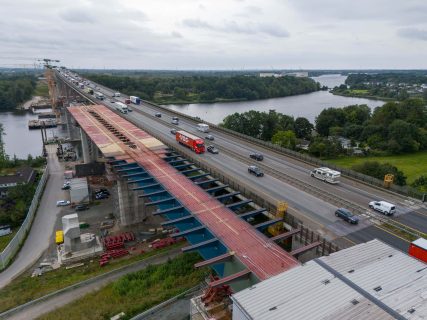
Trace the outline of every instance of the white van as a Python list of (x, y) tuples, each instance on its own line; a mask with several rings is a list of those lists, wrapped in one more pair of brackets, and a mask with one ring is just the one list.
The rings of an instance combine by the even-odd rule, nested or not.
[(209, 125), (201, 123), (200, 123), (198, 124), (197, 125), (197, 130), (205, 133), (209, 132)]
[(389, 203), (385, 201), (372, 201), (369, 203), (369, 207), (372, 209), (382, 213), (385, 215), (392, 215), (396, 212), (396, 208), (394, 204)]
[(311, 178), (312, 177), (314, 177), (323, 181), (328, 182), (334, 184), (339, 183), (339, 179), (341, 175), (340, 171), (336, 171), (326, 167), (320, 167), (322, 168), (317, 168), (310, 171)]

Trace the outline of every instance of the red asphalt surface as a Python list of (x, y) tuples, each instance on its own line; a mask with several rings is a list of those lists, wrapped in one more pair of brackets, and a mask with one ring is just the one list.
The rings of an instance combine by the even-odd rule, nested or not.
[[(98, 147), (110, 142), (115, 142), (122, 148), (125, 153), (115, 158), (129, 158), (141, 165), (146, 170), (185, 207), (194, 215), (231, 251), (238, 257), (241, 262), (261, 280), (271, 277), (298, 265), (298, 261), (275, 243), (270, 241), (266, 236), (255, 230), (249, 223), (238, 217), (235, 213), (191, 181), (162, 159), (163, 151), (159, 153), (159, 148), (151, 150), (138, 140), (152, 137), (150, 135), (102, 105), (87, 107), (72, 107), (68, 109), (81, 127)], [(112, 125), (137, 145), (138, 149), (132, 149), (126, 146), (88, 112), (89, 108), (94, 110)]]

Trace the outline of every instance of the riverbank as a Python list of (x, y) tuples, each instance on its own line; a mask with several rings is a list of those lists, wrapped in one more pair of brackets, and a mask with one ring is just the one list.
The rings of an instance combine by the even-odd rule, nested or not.
[(45, 99), (44, 97), (40, 96), (33, 96), (32, 98), (21, 104), (16, 107), (17, 110), (24, 110), (28, 111), (31, 107), (32, 104), (36, 104)]
[(395, 99), (384, 97), (369, 95), (364, 92), (368, 90), (350, 90), (354, 92), (352, 93), (347, 93), (339, 92), (333, 90), (329, 91), (334, 95), (346, 97), (357, 98), (362, 98), (372, 100), (382, 101), (386, 102), (395, 101)]

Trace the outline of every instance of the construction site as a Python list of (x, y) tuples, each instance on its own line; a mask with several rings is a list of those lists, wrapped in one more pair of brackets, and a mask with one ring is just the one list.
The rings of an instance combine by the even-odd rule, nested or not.
[[(191, 319), (284, 319), (284, 315), (271, 312), (275, 316), (253, 315), (249, 310), (252, 302), (244, 294), (267, 282), (273, 287), (277, 278), (303, 268), (308, 261), (316, 261), (323, 256), (345, 254), (338, 246), (301, 223), (290, 223), (286, 201), (280, 201), (273, 207), (263, 207), (214, 173), (198, 166), (188, 155), (148, 133), (103, 104), (80, 103), (73, 85), (64, 81), (58, 81), (54, 70), (47, 68), (47, 77), (52, 99), (53, 113), (69, 133), (67, 140), (58, 144), (58, 154), (64, 162), (64, 150), (72, 150), (73, 158), (67, 165), (68, 170), (64, 176), (64, 190), (70, 190), (70, 200), (71, 210), (66, 211), (58, 222), (55, 242), (58, 264), (77, 268), (82, 261), (97, 258), (100, 269), (114, 259), (119, 259), (172, 245), (178, 242), (185, 242), (181, 252), (197, 251), (203, 260), (193, 268), (210, 267), (213, 273), (206, 280), (203, 292), (191, 299)], [(95, 204), (105, 209), (86, 215), (86, 210)], [(366, 303), (378, 301), (369, 296)], [(279, 306), (271, 306), (265, 307), (275, 311)], [(425, 276), (421, 285), (426, 286)], [(359, 289), (356, 294), (364, 294)], [(289, 295), (284, 291), (281, 296)]]

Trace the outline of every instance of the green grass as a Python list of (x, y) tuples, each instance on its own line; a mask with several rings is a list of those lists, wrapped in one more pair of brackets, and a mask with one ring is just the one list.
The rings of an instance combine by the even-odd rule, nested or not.
[(412, 183), (415, 179), (422, 175), (427, 175), (427, 150), (422, 152), (412, 153), (410, 154), (389, 156), (367, 157), (344, 157), (327, 161), (334, 164), (347, 168), (351, 168), (353, 165), (362, 163), (366, 161), (377, 161), (381, 163), (387, 162), (395, 166), (400, 170), (404, 172), (407, 177), (407, 182), (408, 184)]
[(34, 97), (35, 96), (49, 97), (49, 93), (48, 86), (45, 82), (39, 81), (33, 93)]
[(55, 291), (96, 276), (119, 268), (132, 263), (170, 250), (185, 245), (181, 242), (169, 247), (145, 253), (145, 254), (133, 256), (127, 259), (112, 260), (109, 264), (101, 268), (98, 263), (98, 259), (94, 259), (92, 263), (88, 263), (84, 266), (67, 270), (63, 268), (48, 272), (40, 277), (31, 278), (28, 274), (24, 274), (15, 279), (7, 286), (0, 290), (0, 312), (2, 312)]
[(350, 94), (360, 95), (364, 95), (369, 94), (369, 90), (365, 89), (352, 89), (351, 91), (350, 89)]
[(152, 265), (140, 271), (126, 275), (96, 292), (90, 293), (67, 305), (40, 317), (39, 319), (49, 320), (66, 319), (70, 320), (79, 319), (109, 319), (120, 312), (124, 312), (127, 316), (123, 319), (129, 319), (133, 316), (138, 314), (199, 284), (207, 275), (207, 269), (195, 269), (193, 264), (200, 260), (200, 255), (193, 253), (181, 255), (172, 260), (160, 265)]
[(19, 228), (12, 230), (12, 233), (8, 235), (0, 237), (0, 252), (2, 252), (6, 247), (15, 235), (17, 233), (18, 229)]

